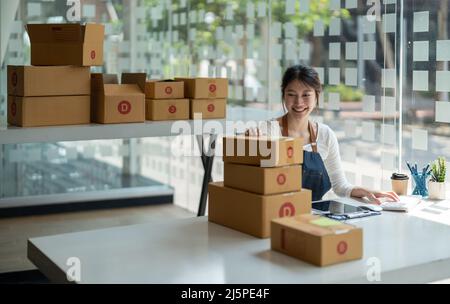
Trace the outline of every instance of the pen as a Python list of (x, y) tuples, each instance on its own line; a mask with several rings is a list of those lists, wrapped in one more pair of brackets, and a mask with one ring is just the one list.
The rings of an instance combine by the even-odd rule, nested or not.
[(424, 166), (424, 170), (423, 168), (422, 174), (425, 174), (427, 171), (429, 167), (429, 163), (425, 168)]
[(413, 171), (409, 163), (406, 161), (407, 166), (411, 173), (412, 175), (413, 173)]

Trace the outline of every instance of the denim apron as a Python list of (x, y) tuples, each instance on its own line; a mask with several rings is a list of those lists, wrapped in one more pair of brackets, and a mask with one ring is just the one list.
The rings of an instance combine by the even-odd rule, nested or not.
[[(307, 151), (303, 151), (303, 156), (304, 158), (302, 168), (302, 188), (310, 189), (312, 192), (312, 200), (314, 201), (321, 200), (324, 194), (331, 189), (331, 183), (323, 161), (320, 155), (317, 151), (317, 135), (314, 131), (312, 124), (308, 121), (308, 125), (311, 142), (312, 152)], [(286, 115), (282, 117), (282, 136), (288, 136), (288, 128), (287, 117)]]

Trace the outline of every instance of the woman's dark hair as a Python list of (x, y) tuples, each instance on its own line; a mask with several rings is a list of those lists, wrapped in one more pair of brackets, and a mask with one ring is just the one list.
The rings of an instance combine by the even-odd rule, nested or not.
[(317, 72), (313, 68), (298, 64), (300, 65), (295, 65), (288, 68), (284, 74), (282, 80), (281, 88), (283, 97), (285, 90), (289, 83), (293, 81), (293, 80), (297, 80), (310, 87), (315, 90), (316, 95), (317, 99), (320, 93), (321, 93), (322, 89), (321, 83)]

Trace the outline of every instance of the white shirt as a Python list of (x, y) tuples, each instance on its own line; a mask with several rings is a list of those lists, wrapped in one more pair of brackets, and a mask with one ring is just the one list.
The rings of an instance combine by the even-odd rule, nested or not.
[[(328, 125), (318, 123), (317, 138), (317, 150), (324, 162), (325, 167), (330, 178), (332, 189), (337, 196), (350, 197), (352, 189), (355, 187), (347, 181), (342, 168), (338, 142), (335, 134)], [(270, 120), (268, 128), (268, 135), (275, 136), (282, 136), (281, 128), (277, 120)], [(311, 144), (308, 144), (303, 146), (305, 151), (312, 151)]]

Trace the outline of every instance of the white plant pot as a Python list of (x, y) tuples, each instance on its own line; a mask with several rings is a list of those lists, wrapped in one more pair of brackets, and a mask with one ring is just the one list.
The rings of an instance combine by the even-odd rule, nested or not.
[(446, 199), (446, 193), (445, 182), (437, 182), (429, 181), (428, 184), (429, 195), (429, 199), (433, 199), (442, 200)]

